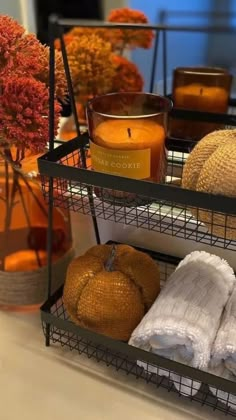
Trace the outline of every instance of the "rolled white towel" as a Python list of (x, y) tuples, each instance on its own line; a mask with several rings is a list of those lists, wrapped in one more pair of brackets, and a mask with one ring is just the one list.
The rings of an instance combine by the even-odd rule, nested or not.
[[(169, 279), (151, 308), (133, 332), (130, 339), (129, 344), (165, 357), (178, 362), (202, 369), (207, 369), (210, 360), (211, 348), (218, 330), (223, 309), (233, 289), (235, 282), (234, 272), (227, 262), (216, 256), (202, 251), (195, 251), (187, 256), (178, 266)], [(177, 389), (185, 395), (193, 395), (197, 393), (201, 383), (175, 374), (167, 372), (162, 369), (157, 369), (139, 360), (138, 364), (144, 367), (149, 372), (171, 377)]]
[[(211, 365), (213, 372), (217, 375), (236, 382), (236, 287), (234, 290), (225, 308), (220, 328), (219, 328), (212, 350), (212, 354)], [(236, 384), (235, 386), (235, 395), (219, 390), (213, 387), (210, 388), (213, 394), (222, 402), (227, 404), (236, 410)]]

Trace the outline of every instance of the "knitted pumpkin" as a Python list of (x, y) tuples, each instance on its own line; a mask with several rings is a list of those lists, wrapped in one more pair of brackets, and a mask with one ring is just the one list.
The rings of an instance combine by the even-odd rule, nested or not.
[[(236, 197), (236, 184), (234, 178), (234, 171), (236, 167), (236, 130), (220, 130), (209, 134), (202, 139), (196, 146), (191, 153), (184, 166), (182, 178), (182, 187), (189, 189), (207, 193), (232, 197)], [(228, 216), (210, 211), (198, 210), (191, 209), (192, 213), (202, 222), (207, 225), (213, 235), (231, 240), (236, 240), (236, 217), (232, 216)]]
[(71, 262), (68, 268), (64, 290), (63, 298), (66, 309), (72, 320), (77, 324), (92, 331), (106, 335), (116, 339), (127, 341), (133, 331), (156, 298), (160, 290), (160, 284), (159, 269), (156, 263), (146, 254), (126, 245), (97, 245), (88, 250), (83, 256), (79, 256)]

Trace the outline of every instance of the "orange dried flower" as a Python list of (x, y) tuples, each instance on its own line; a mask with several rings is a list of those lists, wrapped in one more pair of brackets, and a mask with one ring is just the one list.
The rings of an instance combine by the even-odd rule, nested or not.
[[(69, 45), (75, 38), (78, 38), (85, 35), (87, 36), (96, 35), (101, 37), (102, 39), (107, 40), (106, 37), (106, 29), (93, 27), (75, 27), (70, 30), (70, 31), (63, 35), (65, 46)], [(61, 43), (59, 38), (57, 38), (54, 44), (56, 49), (59, 51), (61, 50)]]
[(75, 94), (81, 94), (92, 95), (105, 93), (111, 90), (112, 82), (114, 75), (114, 69), (112, 57), (111, 45), (95, 34), (90, 35), (92, 36), (85, 35), (75, 38), (67, 47), (68, 60), (72, 78)]
[(142, 91), (144, 82), (142, 77), (136, 65), (128, 60), (124, 57), (120, 56), (114, 56), (113, 59), (115, 67), (116, 73), (113, 79), (113, 83), (112, 90), (118, 92), (135, 92)]
[[(73, 42), (74, 37), (73, 33), (72, 35), (70, 30), (68, 33), (64, 34), (63, 38), (64, 40), (65, 45), (68, 45), (72, 40)], [(58, 51), (61, 51), (61, 43), (59, 38), (57, 38), (54, 42), (55, 49)]]
[[(31, 77), (21, 76), (23, 77), (14, 76), (4, 78), (1, 84), (1, 96), (0, 119), (0, 142), (7, 143), (10, 147), (13, 146), (28, 148), (35, 152), (40, 152), (44, 150), (49, 138), (48, 122), (49, 106), (49, 91), (45, 84)], [(60, 108), (59, 104), (55, 100), (55, 132), (59, 122)]]
[[(147, 29), (141, 30), (133, 29), (114, 29), (109, 31), (109, 40), (112, 44), (115, 49), (134, 48), (138, 47), (147, 49), (151, 47), (154, 36), (153, 30)], [(139, 11), (128, 8), (121, 8), (112, 10), (107, 19), (110, 22), (117, 23), (121, 23), (148, 24), (148, 20), (144, 13)]]
[(105, 37), (106, 30), (105, 28), (87, 27), (74, 27), (68, 34), (68, 36), (79, 37), (85, 35), (90, 36), (95, 34), (95, 35), (99, 36), (104, 39)]
[[(123, 29), (121, 30), (106, 28), (84, 27), (75, 27), (63, 36), (65, 42), (75, 95), (91, 95), (102, 94), (111, 91), (141, 91), (143, 87), (143, 79), (136, 65), (124, 58), (112, 55), (111, 51), (121, 55), (126, 48), (134, 48), (138, 47), (147, 48), (151, 47), (154, 35), (153, 31), (148, 29), (132, 30)], [(147, 24), (148, 20), (144, 13), (128, 8), (114, 9), (108, 17), (108, 22), (119, 23), (132, 23)], [(55, 46), (58, 50), (61, 48), (60, 41), (56, 39)]]

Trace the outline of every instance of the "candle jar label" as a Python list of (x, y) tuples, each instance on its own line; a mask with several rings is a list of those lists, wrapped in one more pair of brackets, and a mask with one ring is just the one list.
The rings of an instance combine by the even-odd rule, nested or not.
[(150, 148), (145, 149), (133, 150), (117, 150), (105, 148), (97, 145), (90, 140), (91, 159), (92, 163), (92, 168), (97, 171), (111, 174), (121, 176), (137, 179), (145, 179), (150, 177), (150, 170), (151, 152)]

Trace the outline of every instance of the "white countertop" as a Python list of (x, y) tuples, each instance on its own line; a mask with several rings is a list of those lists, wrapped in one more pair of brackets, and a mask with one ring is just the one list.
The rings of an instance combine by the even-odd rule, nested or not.
[[(95, 361), (79, 355), (74, 351), (54, 345), (49, 348), (45, 348), (39, 313), (27, 314), (0, 312), (0, 420), (64, 420), (68, 419), (89, 420), (150, 420), (225, 419), (224, 415), (191, 402), (187, 399), (161, 389), (156, 389), (143, 381), (133, 378)], [(93, 241), (93, 236), (91, 228), (82, 217), (75, 225), (74, 230), (77, 234), (78, 246), (83, 252)]]
[(139, 420), (218, 419), (226, 417), (187, 400), (163, 389), (156, 389), (144, 383), (89, 359), (67, 349), (55, 346), (48, 348), (44, 347), (44, 339), (41, 328), (39, 314), (15, 314), (1, 312), (0, 317), (0, 420), (64, 420), (68, 419), (89, 420), (113, 420), (120, 419)]

